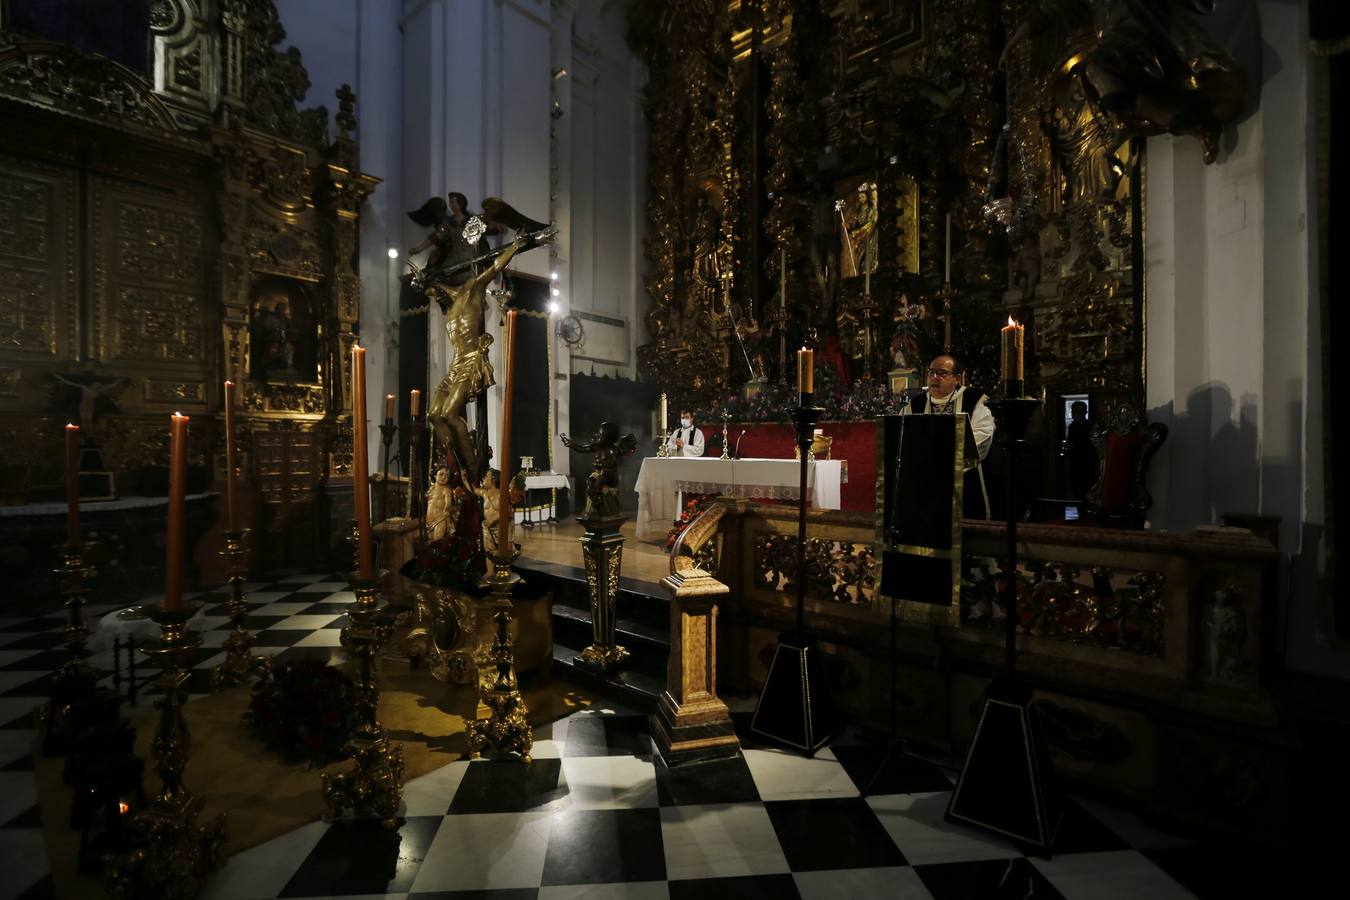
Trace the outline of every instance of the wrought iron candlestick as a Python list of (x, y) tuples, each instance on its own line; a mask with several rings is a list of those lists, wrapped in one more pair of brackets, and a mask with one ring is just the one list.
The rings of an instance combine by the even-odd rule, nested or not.
[(331, 821), (343, 810), (349, 808), (358, 815), (376, 815), (388, 829), (396, 827), (404, 780), (403, 745), (391, 743), (377, 715), (379, 692), (375, 663), (381, 647), (392, 635), (392, 626), (382, 620), (386, 603), (381, 596), (381, 585), (388, 572), (377, 569), (368, 580), (354, 572), (347, 576), (357, 600), (346, 608), (348, 623), (341, 629), (340, 638), (342, 647), (359, 660), (360, 668), (357, 686), (357, 713), (360, 721), (354, 735), (344, 747), (345, 754), (354, 761), (353, 769), (343, 773), (324, 773), (321, 777), (326, 820)]
[(509, 634), (512, 604), (511, 598), (515, 585), (523, 580), (510, 568), (520, 554), (515, 546), (497, 548), (490, 556), (495, 569), (485, 581), (491, 592), (491, 597), (477, 602), (477, 613), (480, 622), (489, 615), (496, 627), (491, 645), (481, 643), (475, 655), (479, 670), (479, 714), (467, 729), (469, 752), (476, 759), (486, 747), (496, 753), (516, 753), (523, 762), (531, 762), (533, 735), (526, 717), (527, 709), (519, 690), (514, 664), (513, 646)]
[(271, 672), (272, 658), (264, 655), (251, 655), (254, 639), (244, 620), (252, 607), (247, 603), (243, 587), (248, 570), (246, 542), (251, 530), (225, 531), (225, 546), (219, 553), (228, 562), (230, 573), (229, 580), (231, 595), (226, 605), (233, 627), (223, 646), (227, 658), (211, 671), (211, 685), (214, 690), (239, 684), (251, 676), (264, 677)]
[(408, 471), (409, 479), (408, 494), (406, 506), (406, 516), (411, 519), (415, 516), (423, 519), (423, 531), (425, 531), (425, 523), (420, 510), (417, 506), (421, 498), (420, 484), (421, 478), (420, 456), (419, 452), (420, 442), (425, 429), (425, 422), (422, 416), (412, 415), (409, 421), (409, 460)]
[(1062, 803), (1038, 714), (1031, 708), (1032, 688), (1016, 680), (1017, 586), (1017, 521), (1021, 514), (1016, 491), (1022, 445), (1028, 423), (1041, 402), (1023, 396), (1022, 380), (1005, 381), (1001, 398), (988, 400), (1007, 457), (1006, 490), (1006, 557), (1004, 563), (1005, 673), (989, 686), (977, 728), (946, 813), (946, 819), (988, 829), (1048, 856), (1062, 816)]
[(161, 714), (150, 748), (162, 786), (146, 810), (133, 814), (127, 828), (133, 850), (110, 855), (105, 863), (109, 894), (116, 898), (162, 897), (195, 897), (209, 874), (225, 864), (227, 835), (223, 813), (204, 823), (197, 823), (205, 802), (187, 789), (182, 777), (190, 752), (190, 735), (182, 713), (191, 654), (201, 646), (201, 637), (188, 629), (187, 622), (197, 609), (196, 605), (170, 610), (158, 605), (146, 607), (147, 615), (161, 627), (161, 638), (141, 644), (141, 651), (160, 664), (162, 671), (155, 683), (164, 693), (158, 704)]
[(793, 579), (796, 589), (796, 617), (794, 631), (782, 633), (751, 722), (751, 731), (811, 755), (826, 743), (838, 728), (837, 716), (814, 639), (806, 634), (804, 616), (807, 572), (806, 561), (806, 515), (809, 450), (814, 437), (814, 426), (824, 412), (822, 408), (812, 406), (813, 394), (801, 393), (801, 406), (791, 410), (800, 462), (797, 559)]
[(389, 506), (389, 470), (392, 444), (399, 427), (391, 419), (387, 419), (379, 426), (382, 438), (382, 517), (386, 519), (391, 517)]
[(64, 753), (74, 736), (71, 715), (75, 705), (93, 700), (97, 693), (97, 675), (87, 662), (88, 652), (86, 648), (88, 629), (81, 610), (85, 603), (86, 583), (90, 570), (84, 560), (85, 544), (63, 546), (61, 566), (54, 570), (68, 611), (68, 618), (63, 637), (68, 657), (52, 677), (48, 703), (39, 709), (46, 720), (43, 749), (48, 756)]

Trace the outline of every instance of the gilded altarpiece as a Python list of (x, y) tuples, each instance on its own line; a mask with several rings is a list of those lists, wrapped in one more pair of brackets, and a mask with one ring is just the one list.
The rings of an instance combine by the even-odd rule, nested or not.
[[(189, 491), (220, 490), (223, 482), (222, 380), (241, 384), (237, 423), (246, 523), (256, 529), (254, 563), (258, 567), (314, 561), (335, 539), (333, 489), (350, 479), (351, 446), (346, 366), (357, 325), (359, 281), (355, 268), (359, 207), (379, 181), (359, 172), (353, 96), (345, 86), (337, 92), (336, 139), (327, 138), (328, 112), (296, 108), (310, 86), (297, 52), (276, 49), (285, 36), (271, 2), (164, 0), (151, 5), (147, 72), (63, 44), (59, 35), (21, 34), (0, 18), (0, 110), (8, 125), (0, 135), (0, 435), (12, 452), (5, 463), (22, 470), (22, 500), (54, 499), (62, 476), (61, 424), (84, 417), (122, 496), (155, 493), (154, 468), (168, 463), (167, 416), (176, 409), (190, 415)], [(268, 365), (255, 365), (255, 349), (266, 350)]]

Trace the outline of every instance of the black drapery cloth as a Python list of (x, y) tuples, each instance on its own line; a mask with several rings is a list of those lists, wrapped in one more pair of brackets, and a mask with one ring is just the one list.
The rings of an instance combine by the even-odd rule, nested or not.
[(1333, 470), (1337, 439), (1330, 403), (1333, 385), (1343, 384), (1349, 375), (1345, 354), (1329, 353), (1329, 348), (1343, 346), (1350, 334), (1350, 258), (1343, 251), (1350, 237), (1345, 210), (1350, 198), (1350, 176), (1345, 172), (1344, 161), (1350, 153), (1350, 112), (1346, 111), (1350, 95), (1350, 4), (1344, 0), (1310, 0), (1309, 15), (1314, 71), (1325, 63), (1327, 108), (1313, 111), (1318, 121), (1319, 158), (1318, 199), (1322, 217), (1321, 254), (1321, 275), (1325, 282), (1320, 301), (1323, 306), (1322, 364), (1324, 408), (1319, 411), (1324, 421), (1324, 470), (1328, 482), (1326, 518), (1327, 573), (1332, 582), (1334, 630), (1338, 639), (1350, 641), (1350, 591), (1337, 589), (1336, 580), (1347, 554), (1345, 527), (1336, 520), (1336, 510), (1350, 509), (1350, 478)]
[[(521, 456), (533, 456), (536, 469), (547, 472), (551, 467), (550, 456), (549, 348), (551, 317), (518, 314), (516, 325), (515, 368), (513, 382), (512, 457), (510, 467), (513, 472), (519, 470)], [(512, 306), (523, 311), (546, 314), (550, 283), (514, 274), (511, 278)], [(496, 468), (500, 468), (500, 461), (494, 461)], [(503, 373), (497, 379), (503, 381)]]

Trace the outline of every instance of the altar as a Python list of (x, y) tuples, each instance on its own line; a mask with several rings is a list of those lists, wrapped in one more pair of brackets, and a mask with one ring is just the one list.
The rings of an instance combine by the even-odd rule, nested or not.
[[(800, 462), (794, 459), (724, 459), (711, 457), (644, 458), (635, 486), (638, 495), (637, 538), (643, 541), (663, 541), (680, 511), (683, 493), (708, 494), (755, 499), (797, 500), (799, 496)], [(810, 460), (807, 467), (808, 501), (814, 509), (839, 510), (842, 460)]]

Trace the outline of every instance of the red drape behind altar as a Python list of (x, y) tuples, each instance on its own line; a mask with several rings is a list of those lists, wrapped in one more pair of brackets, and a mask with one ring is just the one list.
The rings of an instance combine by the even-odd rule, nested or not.
[[(876, 458), (876, 427), (873, 421), (833, 422), (820, 422), (817, 427), (832, 439), (830, 459), (847, 461), (847, 482), (841, 485), (841, 507), (843, 511), (860, 512), (873, 512), (875, 508)], [(794, 458), (793, 425), (761, 423), (744, 424), (730, 423), (729, 440), (735, 450), (737, 436), (747, 429), (739, 444), (739, 455), (743, 458)], [(720, 427), (717, 441), (710, 434), (705, 455), (721, 456)]]

